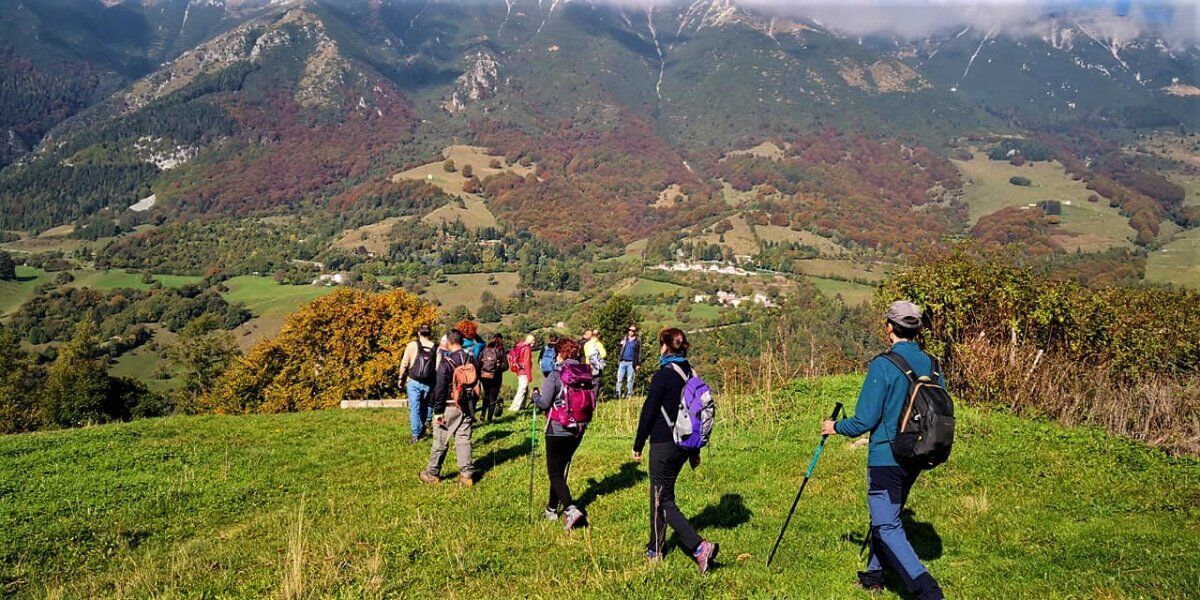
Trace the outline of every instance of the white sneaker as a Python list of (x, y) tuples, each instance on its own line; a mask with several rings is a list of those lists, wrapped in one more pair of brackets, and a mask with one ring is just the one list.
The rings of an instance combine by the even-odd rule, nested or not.
[(559, 516), (558, 512), (555, 510), (550, 508), (546, 508), (543, 514), (544, 519), (551, 521), (557, 521)]

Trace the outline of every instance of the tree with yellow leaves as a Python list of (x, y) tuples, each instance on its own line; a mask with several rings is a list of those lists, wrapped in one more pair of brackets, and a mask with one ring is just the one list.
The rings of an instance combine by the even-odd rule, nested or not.
[(290, 315), (277, 337), (259, 343), (233, 365), (201, 401), (202, 408), (223, 413), (280, 412), (334, 408), (344, 399), (370, 399), (396, 396), (399, 366), (405, 345), (414, 338), (420, 325), (436, 325), (440, 317), (434, 306), (405, 291), (372, 294), (358, 290), (341, 289), (312, 302)]

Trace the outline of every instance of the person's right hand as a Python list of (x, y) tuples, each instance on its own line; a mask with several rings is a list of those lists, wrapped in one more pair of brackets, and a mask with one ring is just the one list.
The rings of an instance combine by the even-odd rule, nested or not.
[(640, 462), (642, 459), (642, 452), (637, 451), (633, 451), (632, 454), (632, 460), (636, 462)]

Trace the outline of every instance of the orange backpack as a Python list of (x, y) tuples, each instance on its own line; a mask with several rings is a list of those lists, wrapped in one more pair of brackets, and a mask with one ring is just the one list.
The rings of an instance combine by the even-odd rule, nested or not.
[[(480, 396), (479, 374), (473, 361), (468, 358), (460, 365), (455, 366), (452, 377), (452, 384), (450, 398), (451, 403), (462, 410), (469, 410), (474, 408), (475, 403)], [(451, 355), (447, 355), (447, 361)]]

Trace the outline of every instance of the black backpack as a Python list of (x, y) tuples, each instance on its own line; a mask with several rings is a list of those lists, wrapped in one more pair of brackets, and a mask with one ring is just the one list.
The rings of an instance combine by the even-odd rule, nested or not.
[(417, 345), (417, 354), (409, 370), (409, 376), (415, 380), (424, 383), (428, 383), (434, 380), (436, 373), (435, 346), (431, 346), (426, 349), (418, 340)]
[(508, 363), (504, 352), (499, 347), (487, 346), (483, 351), (480, 360), (482, 376), (488, 379), (494, 378), (497, 373), (501, 373), (508, 369)]
[[(953, 445), (955, 422), (953, 402), (948, 392), (936, 382), (933, 376), (916, 376), (912, 368), (904, 358), (892, 351), (879, 355), (891, 362), (903, 372), (910, 382), (906, 403), (902, 408), (895, 437), (890, 444), (897, 462), (921, 469), (930, 469), (945, 462), (949, 457)], [(936, 359), (931, 358), (932, 364), (932, 375), (941, 375)]]

